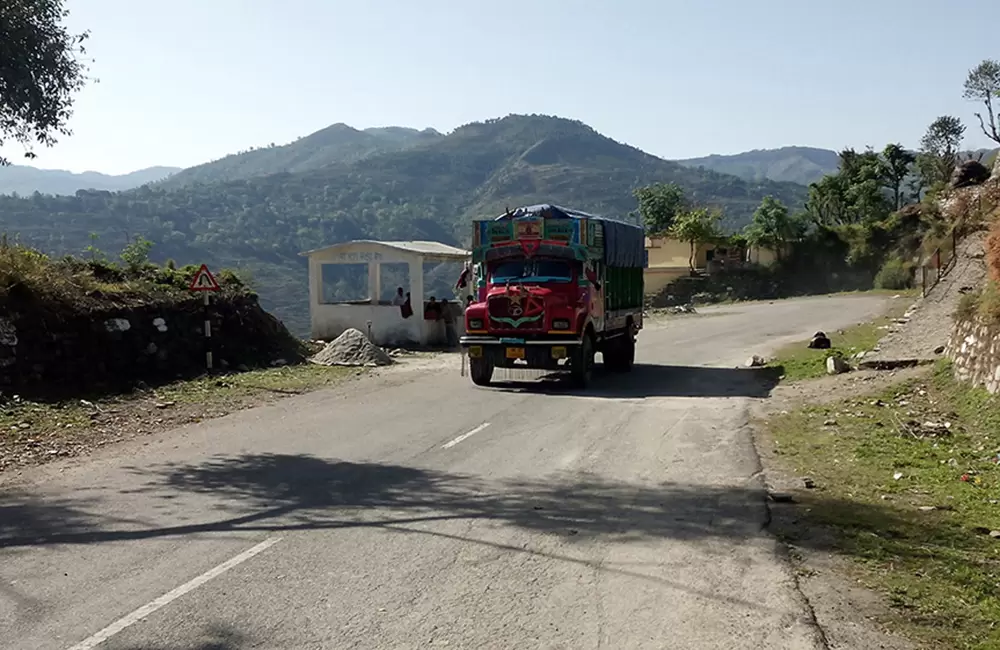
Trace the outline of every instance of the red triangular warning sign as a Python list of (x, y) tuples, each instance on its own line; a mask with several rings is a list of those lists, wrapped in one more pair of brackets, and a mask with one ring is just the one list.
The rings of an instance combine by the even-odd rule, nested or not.
[(200, 268), (194, 277), (189, 287), (190, 291), (219, 291), (220, 287), (216, 280), (209, 270), (206, 264), (202, 264)]

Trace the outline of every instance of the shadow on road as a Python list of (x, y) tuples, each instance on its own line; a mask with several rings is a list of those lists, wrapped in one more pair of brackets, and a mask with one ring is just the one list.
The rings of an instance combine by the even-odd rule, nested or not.
[(227, 625), (219, 624), (213, 624), (203, 628), (202, 632), (198, 633), (198, 638), (180, 643), (175, 643), (168, 645), (151, 645), (147, 642), (143, 642), (142, 645), (116, 645), (121, 650), (238, 650), (239, 648), (256, 647), (256, 643), (251, 644), (249, 637)]
[(783, 368), (735, 368), (636, 364), (630, 373), (609, 373), (598, 370), (591, 385), (584, 389), (577, 388), (557, 374), (545, 375), (540, 378), (532, 377), (528, 371), (497, 369), (493, 390), (512, 392), (609, 398), (684, 397), (736, 397), (767, 398), (783, 373)]
[[(88, 544), (223, 532), (321, 530), (373, 527), (408, 533), (452, 537), (446, 532), (408, 524), (455, 520), (492, 522), (562, 537), (570, 543), (595, 539), (628, 543), (656, 539), (741, 541), (758, 535), (769, 520), (763, 488), (756, 482), (727, 487), (665, 483), (656, 485), (616, 482), (586, 474), (556, 475), (543, 480), (487, 481), (470, 476), (402, 466), (329, 460), (307, 455), (262, 454), (219, 457), (197, 464), (133, 469), (149, 479), (140, 491), (180, 513), (183, 506), (173, 505), (179, 493), (200, 494), (214, 501), (211, 508), (199, 508), (203, 520), (183, 525), (158, 526), (131, 520), (110, 520), (87, 512), (92, 503), (63, 500), (34, 500), (23, 494), (8, 493), (0, 497), (0, 547), (11, 551), (33, 545)], [(871, 504), (833, 501), (818, 495), (823, 507), (866, 511), (862, 520), (876, 522), (883, 531), (896, 518), (891, 509)], [(466, 542), (496, 546), (487, 540), (453, 537)], [(815, 545), (831, 551), (821, 539)], [(533, 553), (520, 547), (505, 550)]]

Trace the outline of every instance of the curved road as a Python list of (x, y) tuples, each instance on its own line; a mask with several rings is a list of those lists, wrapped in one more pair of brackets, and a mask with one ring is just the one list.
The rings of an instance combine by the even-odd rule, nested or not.
[(768, 518), (746, 419), (750, 399), (766, 397), (770, 387), (758, 373), (736, 369), (748, 356), (873, 317), (884, 308), (885, 298), (854, 296), (723, 307), (652, 324), (640, 335), (639, 364), (631, 375), (602, 377), (583, 394), (545, 381), (481, 390), (459, 375), (457, 357), (445, 357), (423, 368), (397, 369), (341, 386), (105, 450), (97, 456), (29, 471), (24, 480), (0, 484), (0, 647), (22, 650), (161, 650), (411, 648), (557, 648), (820, 649), (821, 641), (774, 540), (763, 530)]

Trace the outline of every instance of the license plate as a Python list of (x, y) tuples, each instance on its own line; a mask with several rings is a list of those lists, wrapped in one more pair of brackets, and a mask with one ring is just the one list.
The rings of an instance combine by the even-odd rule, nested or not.
[(557, 346), (552, 348), (551, 349), (551, 355), (553, 359), (561, 359), (566, 358), (567, 354), (567, 349), (563, 346)]
[(483, 354), (483, 350), (482, 346), (470, 346), (468, 349), (468, 353), (470, 358), (482, 358)]
[(506, 349), (506, 359), (524, 359), (525, 355), (525, 351), (524, 348), (516, 347), (510, 347)]

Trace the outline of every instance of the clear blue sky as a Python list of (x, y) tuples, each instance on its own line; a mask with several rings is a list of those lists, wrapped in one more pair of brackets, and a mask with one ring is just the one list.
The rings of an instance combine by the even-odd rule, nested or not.
[[(91, 30), (92, 74), (101, 80), (79, 94), (71, 136), (30, 163), (41, 167), (121, 173), (153, 165), (189, 166), (255, 145), (287, 142), (338, 121), (358, 127), (393, 125), (436, 128), (444, 133), (463, 123), (514, 113), (544, 113), (580, 119), (606, 135), (669, 159), (796, 144), (830, 148), (880, 146), (891, 140), (915, 147), (928, 122), (940, 114), (955, 114), (967, 122), (967, 146), (987, 146), (973, 118), (974, 105), (960, 97), (966, 72), (984, 58), (1000, 58), (1000, 40), (996, 33), (996, 0), (966, 0), (954, 6), (928, 0), (845, 0), (823, 3), (807, 0), (504, 0), (69, 0), (71, 28)], [(20, 149), (4, 149), (18, 163)]]

